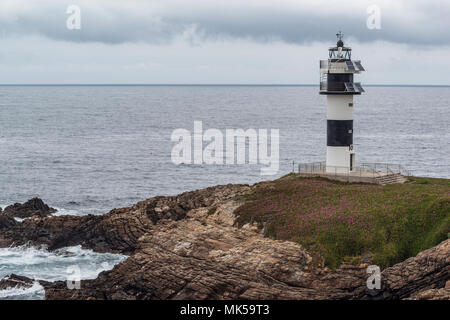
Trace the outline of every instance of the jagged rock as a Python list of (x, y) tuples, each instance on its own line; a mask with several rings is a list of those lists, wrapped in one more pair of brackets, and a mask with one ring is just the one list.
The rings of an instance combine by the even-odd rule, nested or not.
[(0, 230), (5, 230), (10, 229), (16, 225), (17, 223), (14, 219), (5, 215), (0, 212)]
[(10, 288), (29, 288), (33, 286), (34, 280), (31, 279), (26, 277), (17, 275), (16, 274), (12, 274), (8, 276), (6, 276), (2, 279), (0, 279), (0, 290), (4, 290)]
[(410, 258), (404, 261), (386, 269), (381, 273), (382, 281), (382, 289), (380, 293), (383, 299), (404, 299), (415, 295), (417, 292), (436, 289), (444, 288), (446, 283), (450, 280), (450, 238), (437, 246), (421, 252), (415, 257)]
[[(276, 241), (259, 237), (253, 231), (232, 229), (226, 225), (219, 229), (193, 221), (184, 225), (175, 222), (163, 221), (155, 234), (147, 235), (140, 241), (140, 248), (129, 258), (110, 271), (104, 272), (96, 279), (82, 281), (80, 290), (67, 290), (64, 282), (53, 283), (46, 287), (46, 299), (53, 299), (246, 299), (377, 299), (381, 298), (446, 299), (448, 295), (448, 289), (433, 289), (416, 294), (407, 288), (419, 289), (421, 285), (414, 285), (414, 279), (420, 283), (433, 282), (440, 270), (427, 268), (430, 274), (423, 269), (418, 270), (419, 278), (413, 273), (404, 274), (405, 281), (398, 288), (387, 291), (381, 290), (372, 295), (366, 287), (366, 265), (356, 266), (344, 266), (334, 271), (316, 268), (310, 265), (310, 256), (298, 245), (290, 242)], [(388, 270), (382, 277), (382, 283), (391, 281), (393, 276)], [(420, 257), (412, 258), (409, 263), (419, 263), (423, 257), (433, 253), (428, 251)], [(437, 251), (448, 245), (448, 242), (440, 245)], [(395, 268), (403, 268), (405, 264), (398, 264)], [(401, 293), (405, 291), (411, 292), (411, 296)]]
[(24, 218), (28, 218), (33, 216), (37, 216), (44, 217), (49, 216), (53, 213), (57, 212), (57, 210), (48, 206), (39, 198), (33, 198), (22, 204), (16, 203), (5, 208), (4, 214), (10, 217)]
[(196, 208), (209, 206), (220, 200), (228, 199), (242, 190), (250, 189), (245, 185), (229, 185), (212, 187), (200, 190), (184, 193), (177, 196), (163, 197), (157, 197), (142, 201), (131, 207), (115, 209), (107, 214), (100, 216), (89, 215), (85, 216), (75, 216), (35, 217), (28, 219), (0, 234), (0, 246), (19, 245), (23, 244), (46, 245), (51, 250), (67, 246), (82, 244), (84, 248), (89, 248), (99, 252), (111, 252), (129, 254), (135, 250), (138, 239), (151, 229), (161, 219), (171, 219), (176, 220), (183, 219), (188, 211)]
[(442, 288), (440, 289), (431, 289), (423, 291), (421, 291), (415, 294), (408, 298), (408, 300), (450, 300), (450, 289)]

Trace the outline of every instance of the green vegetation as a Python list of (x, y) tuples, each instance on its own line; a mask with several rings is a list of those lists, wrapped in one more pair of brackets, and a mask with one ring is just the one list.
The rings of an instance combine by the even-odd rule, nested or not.
[(259, 184), (252, 193), (245, 198), (245, 203), (235, 211), (238, 226), (250, 222), (257, 222), (261, 227), (265, 224), (265, 235), (273, 238), (299, 242), (314, 255), (317, 261), (324, 261), (327, 266), (336, 268), (344, 261), (350, 263), (360, 262), (362, 257), (370, 257), (370, 263), (385, 267), (390, 266), (435, 245), (448, 238), (450, 231), (450, 180), (427, 178), (410, 178), (408, 183), (382, 186), (366, 184), (349, 184), (318, 178), (301, 178), (291, 174), (275, 181)]
[(207, 214), (208, 216), (211, 215), (215, 214), (217, 209), (217, 207), (212, 207), (208, 210)]

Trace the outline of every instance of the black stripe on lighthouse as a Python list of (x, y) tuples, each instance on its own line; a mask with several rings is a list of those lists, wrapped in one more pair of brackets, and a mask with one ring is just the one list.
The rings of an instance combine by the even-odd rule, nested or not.
[(349, 146), (353, 144), (353, 120), (327, 120), (327, 146), (332, 146), (336, 147), (341, 146)]

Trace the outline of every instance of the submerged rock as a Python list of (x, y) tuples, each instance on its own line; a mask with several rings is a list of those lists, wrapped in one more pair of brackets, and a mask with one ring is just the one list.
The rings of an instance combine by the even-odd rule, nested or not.
[(22, 204), (16, 203), (5, 208), (4, 213), (7, 216), (11, 217), (24, 218), (28, 218), (34, 216), (45, 217), (50, 216), (58, 210), (52, 208), (47, 205), (39, 198), (33, 198)]

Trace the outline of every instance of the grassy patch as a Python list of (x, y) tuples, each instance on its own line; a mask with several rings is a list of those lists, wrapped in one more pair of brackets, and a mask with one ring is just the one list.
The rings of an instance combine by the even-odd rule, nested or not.
[(212, 207), (208, 210), (207, 215), (209, 216), (215, 214), (217, 210), (217, 207)]
[(299, 178), (293, 175), (289, 175), (273, 182), (259, 184), (252, 193), (246, 196), (244, 204), (235, 211), (238, 226), (252, 221), (261, 226), (265, 224), (265, 234), (269, 237), (299, 242), (315, 255), (321, 257), (329, 267), (335, 268), (344, 261), (351, 262), (359, 261), (362, 255), (370, 253), (372, 263), (384, 267), (392, 265), (435, 245), (448, 238), (450, 230), (450, 180), (412, 177), (408, 183), (384, 186), (365, 184), (350, 184), (315, 178)]

